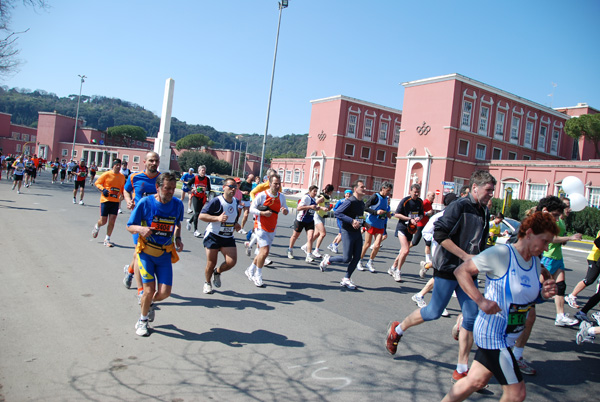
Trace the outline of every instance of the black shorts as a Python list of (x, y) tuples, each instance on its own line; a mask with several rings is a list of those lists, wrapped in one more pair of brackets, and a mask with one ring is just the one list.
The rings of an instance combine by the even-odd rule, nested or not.
[(413, 237), (411, 244), (414, 246), (418, 245), (422, 237), (422, 232), (424, 228), (424, 226), (417, 226), (417, 230)]
[(234, 249), (236, 246), (235, 240), (232, 235), (232, 237), (222, 237), (217, 235), (213, 233), (209, 233), (205, 235), (203, 243), (205, 248), (210, 249), (217, 249), (233, 247)]
[(14, 177), (14, 181), (22, 181), (23, 179), (23, 175), (16, 175), (15, 173)]
[(490, 371), (501, 385), (507, 385), (516, 384), (524, 380), (511, 348), (493, 349), (488, 349), (478, 348), (474, 360), (476, 360), (484, 366)]
[(587, 260), (588, 265), (588, 269), (586, 275), (586, 276), (583, 281), (586, 286), (588, 286), (594, 282), (598, 277), (600, 273), (600, 261)]
[(74, 189), (77, 190), (80, 186), (83, 190), (85, 187), (85, 180), (80, 181), (76, 180), (74, 182)]
[[(405, 224), (400, 224), (398, 227), (398, 231), (396, 231), (403, 234), (407, 239), (408, 243), (412, 242), (413, 236), (414, 235), (410, 233), (409, 234), (408, 229)], [(398, 233), (395, 234), (399, 237)]]
[(53, 175), (58, 174), (58, 169), (52, 169), (52, 173)]
[(314, 230), (314, 221), (307, 222), (303, 222), (296, 220), (294, 222), (294, 231), (301, 233), (303, 229), (307, 231), (312, 230)]
[(101, 209), (101, 217), (105, 217), (109, 215), (116, 215), (118, 214), (119, 206), (119, 202), (115, 202), (107, 201), (108, 202), (103, 202), (100, 207)]

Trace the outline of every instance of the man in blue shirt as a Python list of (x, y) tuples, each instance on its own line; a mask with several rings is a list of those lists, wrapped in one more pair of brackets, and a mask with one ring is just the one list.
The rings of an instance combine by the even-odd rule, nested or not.
[[(182, 183), (182, 192), (181, 201), (184, 202), (185, 200), (185, 195), (191, 191), (191, 189), (187, 183), (195, 177), (193, 168), (190, 168), (188, 171), (181, 176), (180, 180)], [(192, 212), (191, 205), (191, 201), (192, 201), (191, 197), (188, 197), (188, 205), (187, 212), (188, 214)]]

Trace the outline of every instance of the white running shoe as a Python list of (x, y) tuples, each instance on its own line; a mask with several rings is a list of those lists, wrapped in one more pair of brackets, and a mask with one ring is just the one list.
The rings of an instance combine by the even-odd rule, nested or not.
[(579, 345), (584, 342), (588, 342), (593, 343), (595, 336), (589, 334), (589, 330), (592, 326), (592, 324), (588, 322), (584, 321), (582, 321), (579, 328), (580, 328), (576, 335), (576, 343)]
[(326, 254), (325, 254), (320, 264), (319, 265), (321, 272), (324, 272), (326, 269), (327, 265), (331, 264), (329, 263), (330, 255)]
[(192, 225), (190, 221), (188, 219), (186, 222), (186, 229), (189, 231), (193, 230), (192, 229)]
[(149, 322), (153, 322), (155, 318), (155, 305), (152, 303), (149, 309), (148, 316), (148, 320)]
[(351, 279), (344, 277), (340, 283), (340, 286), (345, 287), (351, 290), (357, 289), (356, 288)]
[(411, 298), (412, 301), (416, 303), (419, 308), (422, 308), (426, 306), (427, 304), (421, 295), (417, 293), (418, 294), (414, 294)]
[(338, 254), (339, 253), (338, 246), (334, 244), (333, 246), (333, 250), (332, 251), (336, 254)]
[(188, 208), (187, 211), (188, 215), (189, 214), (193, 213), (193, 210)]
[(255, 285), (255, 286), (260, 287), (264, 286), (263, 285), (262, 275), (257, 273), (253, 276), (253, 278), (252, 279)]
[(79, 205), (84, 205), (84, 204), (83, 200), (80, 200), (79, 203)]
[(216, 272), (216, 270), (215, 269), (213, 276), (213, 283), (216, 288), (220, 288), (221, 286), (221, 274)]
[(570, 318), (568, 313), (566, 313), (561, 317), (557, 317), (555, 321), (555, 325), (564, 327), (567, 326), (573, 326), (577, 324), (578, 324), (578, 320), (571, 318)]
[(77, 203), (76, 198), (73, 198), (73, 204), (76, 204)]
[(442, 317), (448, 317), (450, 315), (448, 311), (446, 310), (448, 309), (444, 309), (442, 313), (441, 314)]
[(396, 271), (394, 267), (390, 267), (387, 272), (390, 276), (394, 276), (395, 271)]
[(198, 238), (200, 238), (202, 235), (202, 233), (197, 230), (195, 231), (194, 232), (194, 236)]
[(203, 286), (203, 293), (206, 294), (211, 294), (213, 293), (213, 289), (211, 284), (206, 282), (205, 282)]
[(248, 279), (251, 281), (253, 280), (254, 272), (252, 269), (252, 267), (248, 267), (245, 271), (245, 273)]
[(373, 268), (372, 260), (369, 260), (366, 265), (367, 269), (372, 273), (375, 273), (376, 271), (374, 267)]
[(147, 336), (149, 335), (149, 331), (148, 320), (143, 320), (139, 319), (136, 324), (135, 326), (136, 334), (139, 336)]
[(119, 208), (118, 210), (118, 214), (122, 214), (123, 213), (121, 209)]
[(400, 282), (402, 281), (401, 277), (401, 273), (400, 270), (395, 270), (393, 276), (393, 277), (396, 282)]
[(332, 243), (328, 245), (327, 248), (331, 251), (335, 253), (336, 253), (335, 249), (335, 245)]
[(242, 229), (239, 230), (238, 233), (243, 234), (247, 234), (247, 231), (242, 228)]
[(575, 309), (579, 309), (580, 307), (577, 303), (577, 297), (572, 295), (573, 294), (568, 294), (570, 295), (565, 296), (565, 300), (571, 308)]
[(315, 248), (312, 252), (312, 256), (316, 258), (322, 258), (322, 256), (317, 248)]
[(308, 254), (307, 247), (307, 245), (305, 244), (300, 247), (303, 252)]
[(426, 263), (425, 261), (420, 261), (420, 265), (419, 276), (421, 279), (424, 279), (427, 271), (425, 267)]
[(360, 271), (365, 271), (365, 269), (362, 265), (362, 263), (363, 262), (359, 261), (356, 268)]
[(272, 260), (267, 257), (264, 262), (264, 266), (267, 266), (272, 264), (273, 262)]
[(94, 227), (91, 234), (92, 234), (92, 238), (97, 238), (99, 232), (99, 228), (96, 226), (94, 226)]
[(287, 258), (290, 259), (294, 259), (293, 251), (292, 249), (288, 249), (287, 252)]
[(245, 243), (244, 241), (245, 252), (247, 256), (251, 256), (251, 250), (250, 245), (248, 241), (246, 241)]
[(305, 260), (305, 261), (311, 263), (309, 262), (314, 262), (315, 260), (315, 259), (311, 254), (307, 254)]
[(600, 312), (596, 312), (591, 315), (591, 318), (595, 320), (600, 327)]

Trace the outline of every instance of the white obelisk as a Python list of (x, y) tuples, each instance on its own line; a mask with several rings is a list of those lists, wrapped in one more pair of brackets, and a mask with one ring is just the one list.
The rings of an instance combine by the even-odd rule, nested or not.
[(161, 117), (160, 128), (154, 146), (154, 151), (160, 155), (160, 161), (159, 172), (170, 172), (171, 149), (170, 148), (170, 130), (172, 109), (174, 89), (174, 80), (170, 78), (166, 80)]

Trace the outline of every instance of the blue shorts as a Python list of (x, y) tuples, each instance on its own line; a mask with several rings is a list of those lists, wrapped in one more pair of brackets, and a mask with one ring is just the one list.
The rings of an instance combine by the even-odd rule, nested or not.
[(203, 243), (205, 248), (210, 249), (215, 249), (220, 250), (221, 248), (225, 248), (236, 247), (235, 239), (232, 237), (222, 237), (210, 232), (205, 235)]
[(564, 262), (562, 259), (559, 260), (547, 257), (542, 257), (541, 262), (548, 271), (553, 275), (560, 269), (564, 270), (565, 269)]
[(149, 283), (157, 281), (161, 284), (172, 286), (173, 272), (171, 258), (171, 253), (164, 252), (160, 257), (154, 257), (142, 252), (137, 254), (139, 270), (143, 283)]

